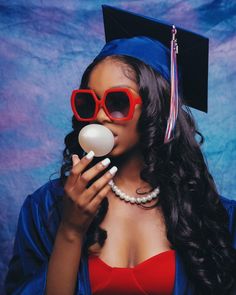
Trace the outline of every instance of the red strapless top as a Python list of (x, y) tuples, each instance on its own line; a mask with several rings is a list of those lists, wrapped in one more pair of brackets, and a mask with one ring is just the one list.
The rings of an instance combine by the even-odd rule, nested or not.
[(104, 262), (97, 256), (89, 256), (89, 272), (92, 291), (92, 295), (139, 295), (143, 294), (148, 295), (171, 295), (173, 291), (175, 278), (175, 250), (168, 250), (152, 257), (132, 268), (111, 267)]

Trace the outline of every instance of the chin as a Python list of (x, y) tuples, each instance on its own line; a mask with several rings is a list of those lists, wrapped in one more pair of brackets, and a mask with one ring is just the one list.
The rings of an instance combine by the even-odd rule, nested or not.
[(112, 151), (107, 155), (110, 157), (117, 157), (122, 155), (123, 153), (124, 155), (124, 151), (123, 151), (118, 147), (113, 148)]
[(108, 157), (119, 157), (127, 155), (128, 157), (129, 153), (131, 156), (133, 153), (134, 148), (136, 148), (136, 146), (129, 147), (131, 146), (124, 148), (126, 147), (121, 147), (120, 145), (116, 145), (108, 155)]

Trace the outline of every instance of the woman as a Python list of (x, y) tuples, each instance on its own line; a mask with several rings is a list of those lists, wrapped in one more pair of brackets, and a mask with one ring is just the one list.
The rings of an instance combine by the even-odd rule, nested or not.
[[(133, 54), (121, 54), (119, 50), (113, 48), (116, 41), (108, 43), (83, 75), (80, 87), (91, 98), (104, 101), (104, 105), (96, 111), (87, 108), (87, 102), (78, 90), (72, 95), (73, 116), (73, 131), (65, 137), (64, 163), (62, 167), (60, 179), (48, 183), (26, 199), (20, 215), (14, 253), (7, 279), (8, 294), (123, 294), (213, 294), (229, 294), (234, 291), (236, 264), (235, 226), (236, 202), (228, 200), (219, 196), (200, 149), (203, 138), (196, 128), (190, 112), (182, 108), (181, 100), (175, 101), (170, 97), (171, 90), (176, 89), (168, 77), (169, 70), (159, 70), (159, 64), (163, 66), (163, 58), (158, 57), (158, 67), (144, 57)], [(104, 126), (111, 130), (115, 138), (115, 146), (105, 159), (95, 159), (92, 150), (85, 157), (77, 139), (80, 131), (86, 124), (96, 123)], [(137, 39), (130, 38), (119, 41), (129, 50)], [(140, 48), (149, 50), (150, 40), (138, 39), (147, 43)], [(161, 44), (157, 44), (160, 53), (169, 53)], [(200, 134), (200, 143), (194, 138)], [(178, 114), (171, 119), (170, 114)]]

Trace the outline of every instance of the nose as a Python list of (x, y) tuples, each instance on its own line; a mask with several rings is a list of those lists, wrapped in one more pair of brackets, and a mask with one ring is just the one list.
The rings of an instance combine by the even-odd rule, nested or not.
[(111, 122), (110, 118), (108, 117), (103, 108), (104, 107), (100, 107), (100, 108), (97, 114), (96, 120), (98, 123)]

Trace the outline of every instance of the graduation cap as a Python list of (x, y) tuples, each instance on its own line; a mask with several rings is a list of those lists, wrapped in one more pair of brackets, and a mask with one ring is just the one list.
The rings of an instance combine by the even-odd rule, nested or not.
[[(173, 84), (171, 71), (176, 74), (177, 68), (171, 69), (175, 61), (175, 53), (173, 56), (171, 46), (176, 46), (176, 40), (173, 40), (173, 25), (164, 23), (155, 19), (144, 16), (106, 5), (102, 5), (103, 13), (105, 33), (106, 40), (106, 44), (95, 59), (99, 59), (107, 56), (116, 55), (125, 55), (137, 58), (145, 63), (161, 74), (166, 80)], [(176, 27), (178, 43), (178, 50), (177, 59), (178, 67), (181, 71), (181, 87), (183, 97), (186, 104), (201, 111), (207, 112), (208, 78), (208, 50), (209, 40), (201, 35)], [(171, 129), (175, 128), (172, 125)]]

